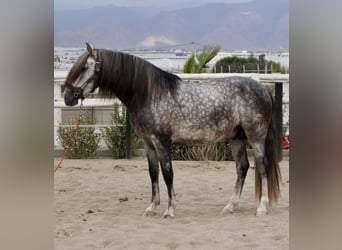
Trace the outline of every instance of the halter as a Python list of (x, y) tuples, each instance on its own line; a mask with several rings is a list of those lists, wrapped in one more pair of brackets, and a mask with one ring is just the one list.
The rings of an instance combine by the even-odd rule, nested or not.
[(94, 74), (87, 79), (80, 87), (76, 87), (69, 83), (68, 83), (64, 86), (68, 88), (72, 91), (75, 98), (85, 99), (83, 92), (87, 85), (93, 80), (94, 80), (94, 86), (91, 92), (95, 90), (96, 87), (98, 87), (98, 78), (100, 70), (100, 57), (99, 53), (97, 49), (95, 49), (93, 50), (93, 54), (95, 61), (95, 63)]

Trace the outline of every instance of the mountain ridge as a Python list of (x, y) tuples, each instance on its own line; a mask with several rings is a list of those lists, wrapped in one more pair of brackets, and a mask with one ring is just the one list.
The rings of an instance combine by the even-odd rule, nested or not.
[(146, 48), (156, 48), (162, 46), (175, 46), (179, 44), (194, 42), (201, 44), (216, 44), (225, 49), (242, 49), (255, 50), (259, 49), (280, 50), (288, 50), (289, 44), (289, 25), (288, 0), (258, 0), (247, 3), (236, 3), (232, 4), (218, 3), (205, 4), (199, 6), (167, 11), (159, 11), (149, 8), (138, 7), (134, 8), (111, 5), (80, 10), (55, 11), (55, 46), (75, 47), (84, 45), (84, 41), (90, 41), (97, 47), (103, 47), (111, 49)]

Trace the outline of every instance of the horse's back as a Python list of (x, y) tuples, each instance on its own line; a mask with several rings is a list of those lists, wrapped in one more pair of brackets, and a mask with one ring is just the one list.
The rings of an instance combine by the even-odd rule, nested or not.
[(238, 113), (241, 116), (258, 113), (264, 113), (265, 109), (269, 113), (269, 109), (272, 105), (272, 100), (265, 86), (253, 79), (249, 78), (235, 76), (237, 77), (231, 77), (216, 79), (207, 82), (199, 83), (189, 83), (183, 82), (174, 101), (173, 106), (178, 107), (185, 113), (187, 117), (198, 117), (202, 115), (213, 118), (213, 116), (225, 116), (229, 114), (234, 115)]

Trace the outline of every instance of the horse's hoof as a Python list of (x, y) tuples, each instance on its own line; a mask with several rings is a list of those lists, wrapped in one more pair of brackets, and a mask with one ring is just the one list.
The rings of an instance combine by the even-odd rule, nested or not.
[(174, 215), (166, 214), (164, 216), (163, 214), (163, 219), (174, 219), (175, 218)]
[(234, 208), (237, 206), (231, 205), (227, 205), (227, 206), (223, 208), (220, 214), (222, 215), (228, 213), (232, 214), (233, 212), (234, 214)]
[(233, 214), (234, 212), (234, 210), (230, 209), (223, 209), (220, 213), (220, 215), (229, 214)]
[(267, 215), (267, 210), (257, 210), (256, 215), (256, 216), (260, 217), (258, 216), (263, 216)]
[(156, 212), (154, 211), (145, 211), (144, 216), (155, 216), (156, 214)]

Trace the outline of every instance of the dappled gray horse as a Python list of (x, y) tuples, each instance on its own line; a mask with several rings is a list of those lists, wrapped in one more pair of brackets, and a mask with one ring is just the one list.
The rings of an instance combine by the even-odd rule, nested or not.
[(145, 216), (156, 215), (156, 207), (160, 204), (159, 185), (159, 162), (167, 188), (168, 196), (168, 207), (163, 216), (165, 218), (174, 218), (175, 194), (173, 186), (173, 171), (171, 157), (171, 143), (190, 145), (202, 145), (219, 141), (226, 138), (230, 139), (234, 159), (236, 163), (237, 180), (232, 196), (222, 212), (233, 212), (239, 201), (241, 193), (249, 166), (246, 149), (247, 142), (251, 145), (254, 153), (256, 167), (255, 176), (255, 186), (256, 196), (260, 201), (256, 215), (266, 215), (269, 203), (276, 202), (280, 194), (279, 182), (280, 174), (276, 152), (276, 144), (272, 116), (273, 102), (272, 97), (264, 86), (251, 78), (233, 77), (211, 80), (204, 83), (194, 83), (184, 82), (177, 76), (164, 71), (140, 58), (119, 52), (101, 49), (94, 49), (92, 45), (87, 43), (87, 51), (80, 56), (71, 69), (64, 84), (64, 99), (66, 105), (73, 106), (77, 104), (79, 99), (83, 99), (98, 87), (99, 95), (105, 98), (119, 98), (126, 107), (132, 124), (138, 134), (144, 142), (152, 185), (152, 200), (150, 205), (145, 211)]

